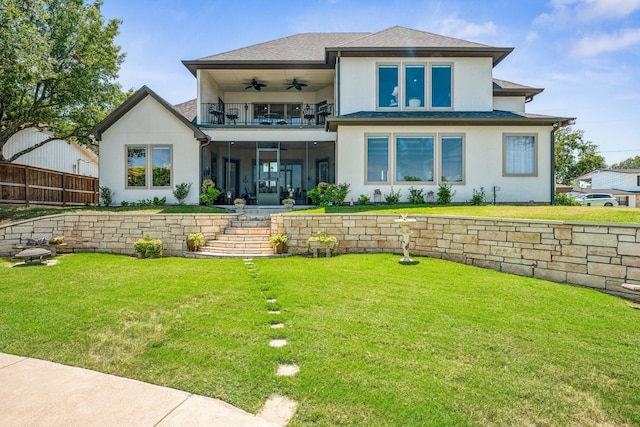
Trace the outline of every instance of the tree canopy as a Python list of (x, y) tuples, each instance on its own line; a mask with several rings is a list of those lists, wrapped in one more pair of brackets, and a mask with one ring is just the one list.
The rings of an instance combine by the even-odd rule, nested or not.
[(611, 169), (640, 169), (640, 156), (636, 156), (627, 159), (618, 163), (616, 163), (610, 166)]
[[(0, 5), (0, 160), (10, 161), (56, 138), (74, 140), (88, 145), (87, 132), (126, 97), (116, 80), (124, 55), (114, 43), (121, 22), (117, 18), (106, 22), (101, 13), (102, 0), (90, 4), (82, 0), (1, 0)], [(22, 129), (44, 126), (53, 132), (54, 137), (5, 159), (2, 154), (2, 149), (11, 136)]]
[(580, 130), (575, 130), (570, 127), (564, 127), (555, 132), (555, 166), (556, 182), (561, 184), (570, 185), (574, 179), (591, 171), (598, 169), (606, 168), (605, 158), (598, 153), (598, 146), (589, 141), (584, 141), (584, 131)]

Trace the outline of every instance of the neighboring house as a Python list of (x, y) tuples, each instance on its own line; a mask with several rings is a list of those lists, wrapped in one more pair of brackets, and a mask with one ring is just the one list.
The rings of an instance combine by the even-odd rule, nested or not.
[[(365, 194), (372, 199), (375, 189), (385, 194), (399, 189), (405, 202), (412, 187), (436, 194), (440, 184), (452, 184), (455, 202), (465, 202), (481, 187), (500, 202), (551, 202), (554, 196), (553, 139), (554, 131), (573, 122), (573, 118), (527, 114), (524, 106), (543, 90), (492, 78), (494, 68), (514, 49), (489, 46), (400, 27), (394, 27), (375, 33), (315, 33), (299, 34), (183, 63), (197, 79), (197, 97), (193, 116), (193, 101), (181, 104), (180, 112), (145, 87), (97, 126), (94, 133), (100, 142), (101, 182), (116, 192), (116, 200), (130, 201), (165, 196), (172, 202), (171, 188), (181, 182), (193, 182), (195, 187), (208, 177), (233, 198), (249, 193), (261, 205), (277, 205), (290, 194), (300, 203), (306, 203), (306, 191), (323, 182), (351, 184), (347, 202)], [(191, 194), (188, 202), (197, 203), (197, 195)]]
[(640, 207), (640, 169), (603, 169), (601, 170), (595, 170), (577, 178), (576, 179), (576, 185), (573, 190), (574, 193), (608, 193), (612, 194), (617, 198), (621, 205), (626, 205), (630, 207)]
[[(76, 143), (59, 139), (55, 139), (17, 158), (12, 163), (53, 170), (67, 173), (94, 177), (98, 177), (99, 167), (98, 156), (86, 147)], [(31, 128), (22, 130), (11, 136), (3, 148), (3, 157), (8, 158), (53, 136), (46, 130)]]

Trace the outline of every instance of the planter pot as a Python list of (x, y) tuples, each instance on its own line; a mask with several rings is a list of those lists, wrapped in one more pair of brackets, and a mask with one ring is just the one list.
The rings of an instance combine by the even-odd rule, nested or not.
[(290, 211), (293, 210), (293, 204), (284, 204), (285, 209)]
[(187, 240), (187, 250), (193, 252), (198, 251), (199, 247), (197, 243), (196, 242)]
[(276, 254), (280, 254), (284, 253), (285, 243), (278, 243), (275, 247), (274, 245), (274, 250)]
[(235, 208), (237, 212), (243, 212), (245, 207), (245, 204), (235, 204)]

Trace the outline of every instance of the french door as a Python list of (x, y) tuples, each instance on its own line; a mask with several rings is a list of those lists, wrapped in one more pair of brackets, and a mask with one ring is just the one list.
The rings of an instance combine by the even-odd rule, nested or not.
[(257, 172), (256, 176), (257, 180), (256, 184), (257, 192), (257, 203), (260, 205), (274, 205), (278, 206), (280, 203), (280, 187), (279, 176), (280, 152), (278, 148), (257, 148), (256, 164)]

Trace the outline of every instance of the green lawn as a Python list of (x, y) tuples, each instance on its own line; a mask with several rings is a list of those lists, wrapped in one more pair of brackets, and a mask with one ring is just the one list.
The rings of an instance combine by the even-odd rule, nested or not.
[(491, 206), (443, 206), (398, 204), (400, 205), (357, 206), (349, 206), (318, 208), (295, 212), (300, 214), (309, 213), (370, 213), (393, 214), (402, 213), (440, 215), (470, 216), (502, 218), (514, 218), (544, 220), (579, 221), (593, 222), (632, 223), (640, 224), (640, 209), (623, 207), (552, 206), (509, 206), (505, 205)]
[[(255, 413), (272, 393), (281, 393), (299, 402), (298, 413), (290, 425), (376, 425), (632, 425), (640, 423), (640, 328), (640, 311), (630, 308), (626, 301), (594, 291), (422, 257), (418, 266), (399, 266), (397, 254), (345, 255), (333, 258), (255, 259), (255, 269), (236, 259), (193, 259), (169, 258), (144, 260), (103, 254), (78, 254), (60, 257), (58, 266), (5, 269), (0, 274), (0, 351), (85, 367), (219, 398)], [(278, 363), (296, 362), (302, 370), (295, 377), (274, 377)], [(285, 348), (269, 348), (268, 340), (283, 337), (289, 342)], [(283, 321), (285, 329), (270, 329), (269, 323)], [(268, 314), (267, 309), (280, 309), (281, 315)], [(264, 302), (273, 296), (277, 303)]]

